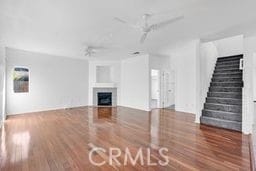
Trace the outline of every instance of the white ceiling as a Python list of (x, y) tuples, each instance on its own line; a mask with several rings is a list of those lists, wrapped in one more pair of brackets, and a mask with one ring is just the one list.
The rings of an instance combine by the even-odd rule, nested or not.
[[(85, 44), (88, 43), (99, 45), (114, 46), (110, 50), (106, 50), (96, 56), (104, 58), (118, 57), (122, 58), (135, 51), (142, 51), (146, 53), (156, 53), (162, 48), (181, 40), (193, 38), (202, 38), (206, 40), (216, 37), (225, 36), (225, 32), (227, 33), (237, 27), (236, 32), (243, 32), (246, 28), (240, 26), (245, 22), (251, 27), (250, 23), (256, 21), (256, 14), (255, 10), (256, 4), (256, 0), (0, 0), (0, 38), (7, 46), (20, 49), (72, 57), (83, 58)], [(144, 13), (159, 13), (150, 21), (153, 23), (159, 22), (180, 14), (184, 15), (185, 19), (170, 25), (158, 31), (149, 34), (148, 38), (142, 46), (139, 42), (141, 33), (137, 30), (128, 27), (113, 20), (114, 17), (119, 17), (133, 23), (138, 22)]]

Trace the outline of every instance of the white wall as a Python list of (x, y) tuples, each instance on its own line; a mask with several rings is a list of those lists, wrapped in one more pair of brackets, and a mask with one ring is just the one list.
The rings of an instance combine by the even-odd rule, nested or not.
[[(93, 87), (95, 87), (97, 82), (97, 69), (96, 71), (97, 66), (107, 66), (111, 67), (109, 74), (111, 74), (108, 76), (113, 84), (111, 84), (113, 86), (117, 88), (117, 105), (120, 105), (121, 97), (120, 98), (121, 88), (120, 86), (121, 82), (121, 61), (117, 60), (118, 61), (110, 61), (104, 60), (100, 61), (96, 60), (93, 60), (89, 61), (89, 77), (88, 96), (88, 105), (91, 106), (93, 105)], [(100, 85), (104, 85), (108, 88), (110, 84), (105, 84), (104, 83)], [(106, 82), (110, 83), (109, 81)], [(98, 83), (97, 85), (99, 85)]]
[(253, 95), (256, 90), (255, 85), (253, 85), (253, 79), (256, 75), (256, 73), (253, 73), (253, 68), (256, 66), (253, 66), (253, 61), (254, 53), (256, 53), (256, 37), (245, 37), (244, 42), (244, 63), (243, 78), (244, 82), (243, 95), (243, 114), (242, 118), (243, 122), (242, 129), (244, 133), (251, 133), (252, 129), (253, 121), (256, 120), (255, 116), (253, 116), (254, 110), (253, 102), (254, 98)]
[(212, 42), (208, 42), (206, 43), (202, 43), (200, 46), (200, 86), (199, 90), (200, 88), (199, 111), (196, 117), (196, 122), (200, 122), (201, 111), (205, 102), (207, 95), (208, 90), (210, 85), (211, 80), (214, 70), (215, 66), (218, 56), (218, 51), (215, 44)]
[(147, 55), (141, 55), (143, 56), (138, 56), (123, 60), (122, 59), (121, 66), (121, 105), (124, 106), (148, 111), (150, 110), (150, 77), (149, 60), (149, 56)]
[(158, 55), (160, 56), (150, 54), (149, 57), (149, 64), (150, 70), (153, 69), (160, 70), (164, 71), (162, 70), (168, 70), (168, 72), (171, 68), (170, 67), (170, 62), (169, 64), (170, 58), (169, 56), (162, 56)]
[(0, 126), (2, 122), (5, 117), (5, 68), (6, 70), (5, 65), (5, 49), (3, 45), (1, 43), (0, 46)]
[(171, 63), (174, 68), (175, 72), (175, 109), (178, 111), (186, 112), (195, 114), (198, 112), (197, 107), (197, 99), (199, 95), (198, 96), (197, 81), (198, 81), (197, 74), (197, 69), (199, 53), (199, 40), (198, 39), (185, 42), (181, 45), (179, 47), (171, 48), (165, 52), (171, 56), (170, 64)]
[[(253, 58), (253, 71), (252, 75), (253, 79), (253, 99), (256, 103), (256, 49), (254, 49)], [(256, 120), (256, 117), (255, 118)]]
[[(7, 114), (15, 114), (38, 111), (80, 106), (86, 106), (88, 102), (88, 62), (85, 60), (79, 60), (31, 52), (8, 48), (6, 49), (7, 63)], [(14, 93), (13, 88), (12, 74), (14, 66), (23, 66), (28, 67), (30, 72), (29, 93)]]
[(243, 54), (243, 35), (237, 35), (239, 36), (229, 37), (227, 38), (214, 41), (213, 42), (216, 47), (218, 52), (218, 56), (221, 57), (230, 56), (234, 55)]
[[(159, 70), (160, 72), (160, 103), (159, 101), (160, 107), (164, 107), (168, 106), (168, 107), (175, 104), (175, 93), (174, 82), (176, 81), (173, 81), (174, 77), (175, 77), (173, 73), (174, 73), (174, 69), (172, 68), (171, 67), (170, 60), (170, 56), (166, 56), (154, 54), (150, 54), (149, 57), (149, 62), (150, 72), (152, 69)], [(164, 72), (168, 72), (169, 73), (169, 77), (168, 90), (165, 90), (166, 88), (164, 84), (163, 76), (162, 76)], [(150, 97), (152, 96), (152, 92), (150, 92)], [(152, 83), (150, 84), (150, 88), (151, 90)], [(170, 88), (172, 92), (167, 91), (169, 90)], [(165, 106), (161, 105), (164, 104), (165, 104)], [(168, 97), (168, 101), (167, 99)]]
[(196, 50), (197, 42), (192, 41), (188, 43), (179, 49), (176, 50), (173, 55), (173, 59), (176, 66), (175, 70), (176, 74), (176, 95), (175, 100), (176, 104), (176, 110), (191, 113), (196, 114), (196, 61), (197, 54)]

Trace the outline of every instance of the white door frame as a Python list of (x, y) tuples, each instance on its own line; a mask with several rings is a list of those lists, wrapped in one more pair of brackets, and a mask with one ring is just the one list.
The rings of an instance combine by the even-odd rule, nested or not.
[(150, 88), (151, 86), (150, 90), (151, 94), (150, 92), (150, 108), (153, 109), (152, 104), (151, 106), (152, 94), (152, 74), (151, 74), (153, 70), (158, 71), (158, 88), (159, 86), (157, 102), (156, 108), (161, 108), (161, 70), (155, 69), (151, 69), (150, 74), (150, 84), (151, 84)]

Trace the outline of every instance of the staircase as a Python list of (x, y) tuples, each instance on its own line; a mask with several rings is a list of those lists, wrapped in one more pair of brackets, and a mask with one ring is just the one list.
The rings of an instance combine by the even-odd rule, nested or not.
[(201, 123), (212, 126), (239, 131), (241, 131), (242, 127), (242, 89), (243, 85), (242, 70), (239, 69), (240, 59), (243, 58), (243, 55), (239, 55), (235, 56), (218, 58), (216, 64), (215, 69), (210, 85), (205, 104), (204, 105), (204, 109), (202, 110)]

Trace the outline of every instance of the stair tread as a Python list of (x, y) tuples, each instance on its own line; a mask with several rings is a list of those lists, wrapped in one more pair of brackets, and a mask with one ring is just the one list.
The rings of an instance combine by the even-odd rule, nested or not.
[(227, 98), (223, 97), (225, 98), (221, 97), (208, 97), (206, 98), (213, 99), (217, 99), (230, 100), (237, 100), (242, 101), (242, 99), (231, 98)]
[(225, 76), (224, 73), (222, 77), (222, 75), (213, 75), (212, 79), (213, 78), (216, 78), (221, 79), (228, 78), (235, 79), (235, 78), (243, 80), (241, 79), (243, 79), (242, 75), (240, 76)]
[(221, 64), (226, 63), (239, 63), (240, 61), (239, 60), (235, 60), (231, 61), (230, 60), (226, 61), (222, 61), (218, 60), (220, 61), (217, 60), (217, 63)]
[(236, 121), (232, 121), (224, 119), (215, 118), (211, 117), (203, 116), (202, 117), (213, 120), (218, 121), (222, 121), (230, 123), (238, 124), (242, 124), (242, 122)]
[(219, 60), (218, 58), (217, 63), (228, 62), (239, 62), (241, 58), (236, 58), (234, 59), (227, 59)]
[[(230, 80), (227, 80), (223, 78), (212, 78), (211, 82), (219, 83), (223, 83), (230, 82)], [(239, 80), (234, 80), (232, 81), (236, 82)], [(235, 77), (234, 79), (236, 79)], [(232, 78), (231, 77), (231, 79), (232, 79)]]
[(238, 71), (242, 72), (243, 71), (238, 68), (233, 68), (221, 69), (217, 69), (219, 68), (215, 69), (215, 71), (230, 71), (231, 70), (235, 72), (240, 72)]
[(210, 82), (213, 83), (226, 83), (235, 84), (233, 83), (237, 84), (235, 83), (239, 84), (237, 83), (243, 83), (243, 81), (236, 81), (238, 80), (230, 81), (231, 80), (223, 81), (214, 80)]
[[(218, 75), (219, 74), (219, 75), (223, 74), (224, 76), (225, 73), (215, 73), (213, 74)], [(233, 73), (231, 74), (242, 74), (240, 71), (239, 72)]]
[(221, 83), (219, 84), (223, 83), (224, 84), (228, 83), (232, 84), (237, 83), (243, 83), (243, 81), (237, 81), (229, 82), (231, 81), (223, 82), (219, 82), (213, 81), (210, 83)]
[[(209, 87), (218, 88), (237, 88), (235, 89), (239, 88), (243, 88), (241, 87), (229, 87), (223, 86), (225, 87), (221, 86), (211, 86)], [(223, 82), (221, 83), (225, 83), (227, 82)]]
[(220, 128), (229, 129), (227, 130), (241, 131), (242, 127), (242, 122), (238, 121), (230, 121), (230, 120), (214, 118), (210, 117), (202, 116), (200, 119), (202, 124), (208, 125)]
[(238, 65), (222, 65), (224, 66), (220, 65), (216, 65), (215, 68), (215, 69), (224, 68), (235, 68), (239, 69), (241, 67)]
[(214, 65), (217, 66), (228, 66), (235, 65), (239, 65), (240, 62), (239, 61), (235, 62), (237, 61), (226, 61), (224, 62), (218, 62)]
[(235, 94), (243, 94), (240, 92), (209, 92), (212, 93), (222, 93)]
[[(237, 72), (235, 73), (214, 73), (213, 76), (222, 76), (223, 74), (223, 77), (230, 77), (228, 78), (233, 77), (235, 77), (233, 76), (238, 77), (242, 77), (242, 73), (241, 72)], [(226, 75), (234, 75), (232, 76), (224, 76)], [(235, 74), (236, 74), (236, 75), (235, 76)]]
[(234, 115), (243, 115), (241, 114), (232, 112), (222, 111), (213, 110), (207, 109), (202, 109), (205, 111), (214, 112), (227, 114)]
[(241, 76), (239, 75), (228, 76), (228, 77), (224, 74), (222, 75), (213, 75), (212, 78), (219, 78), (217, 79), (226, 78), (234, 78), (241, 79), (242, 81), (243, 77), (241, 74)]
[(236, 55), (224, 56), (218, 57), (218, 59), (222, 59), (231, 58), (238, 57), (243, 58), (243, 54), (234, 54)]
[(227, 61), (238, 61), (243, 58), (239, 57), (228, 57), (226, 58), (218, 58), (217, 60), (218, 62)]
[(218, 68), (214, 70), (217, 71), (227, 71), (231, 70), (238, 71), (242, 71), (238, 68), (233, 68), (221, 69)]
[(210, 103), (206, 102), (205, 104), (216, 105), (223, 106), (236, 107), (241, 107), (241, 105), (232, 105), (228, 104), (214, 103)]

